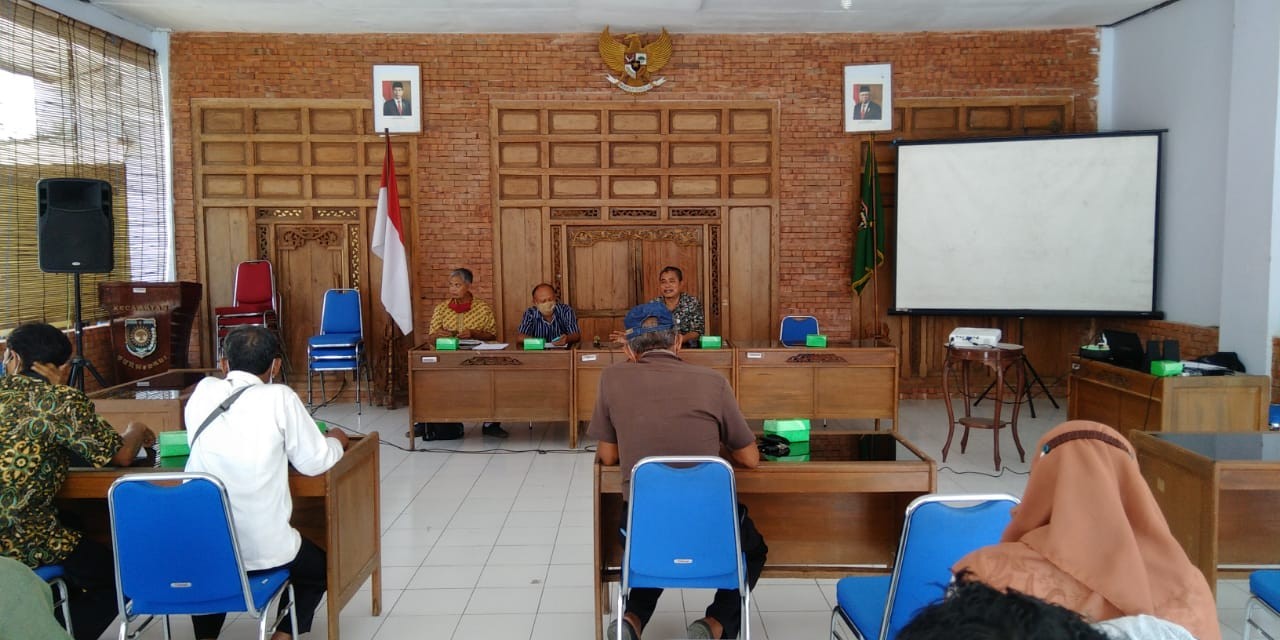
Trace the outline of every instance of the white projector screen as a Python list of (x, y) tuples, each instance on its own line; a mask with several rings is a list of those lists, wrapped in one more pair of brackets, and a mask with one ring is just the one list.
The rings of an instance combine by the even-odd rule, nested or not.
[(898, 142), (894, 313), (1028, 315), (1155, 315), (1155, 284), (1158, 172), (1161, 131), (971, 141)]

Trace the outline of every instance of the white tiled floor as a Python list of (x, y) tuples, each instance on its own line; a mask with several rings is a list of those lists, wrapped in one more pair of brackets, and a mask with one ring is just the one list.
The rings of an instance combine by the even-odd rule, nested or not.
[[(565, 424), (505, 424), (512, 436), (505, 441), (480, 436), (479, 425), (469, 425), (464, 440), (430, 443), (438, 448), (414, 454), (391, 445), (405, 446), (408, 412), (366, 408), (362, 416), (354, 415), (354, 404), (323, 408), (316, 417), (362, 432), (378, 431), (386, 443), (382, 449), (383, 615), (370, 617), (367, 587), (344, 609), (341, 636), (347, 640), (489, 640), (495, 638), (528, 640), (591, 639), (600, 620), (594, 619), (592, 593), (591, 479), (592, 453), (568, 450)], [(1001, 433), (1001, 449), (1006, 471), (993, 478), (991, 433), (975, 431), (967, 453), (959, 454), (958, 434), (947, 463), (940, 462), (945, 435), (945, 409), (941, 401), (902, 401), (901, 432), (939, 462), (939, 493), (966, 493), (1000, 491), (1022, 495), (1028, 464), (1019, 462), (1009, 434)], [(761, 640), (826, 639), (835, 580), (762, 579), (753, 596), (752, 637)], [(653, 640), (682, 637), (687, 623), (701, 616), (710, 596), (708, 592), (680, 591), (665, 594), (643, 637)], [(1248, 583), (1235, 579), (1218, 584), (1219, 612), (1224, 639), (1239, 639)], [(1024, 409), (1019, 422), (1023, 445), (1030, 449), (1044, 432), (1065, 419), (1065, 409), (1052, 409), (1045, 398), (1037, 397), (1035, 420)], [(220, 637), (231, 640), (255, 637), (256, 628), (249, 620), (235, 619)], [(188, 621), (177, 619), (174, 638), (185, 640), (192, 638)], [(311, 638), (326, 638), (324, 616), (320, 611)], [(838, 426), (870, 426), (855, 421)], [(162, 637), (155, 628), (146, 638)]]

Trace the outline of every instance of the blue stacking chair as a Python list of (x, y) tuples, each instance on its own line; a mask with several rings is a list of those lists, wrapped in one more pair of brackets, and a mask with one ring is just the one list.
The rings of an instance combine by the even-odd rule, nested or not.
[(73, 625), (70, 613), (69, 592), (68, 587), (64, 579), (64, 569), (62, 565), (43, 565), (33, 570), (39, 577), (52, 586), (56, 595), (53, 605), (61, 608), (63, 624), (69, 635), (74, 637)]
[(780, 325), (779, 340), (785, 347), (800, 346), (805, 346), (807, 335), (820, 333), (818, 320), (813, 316), (804, 316), (792, 315), (783, 317)]
[[(108, 495), (119, 609), (123, 614), (119, 638), (139, 635), (157, 615), (163, 618), (165, 639), (170, 639), (169, 616), (244, 612), (259, 620), (259, 640), (267, 638), (269, 612), (274, 611), (283, 593), (288, 592), (287, 613), (297, 632), (294, 596), (287, 568), (249, 572), (244, 571), (225, 488), (214, 476), (201, 473), (143, 473), (126, 475), (113, 482)], [(149, 616), (131, 632), (130, 626), (142, 616)], [(271, 616), (274, 628), (282, 616)]]
[[(616, 612), (621, 617), (631, 588), (738, 589), (741, 595), (742, 618), (740, 638), (749, 638), (750, 594), (748, 590), (745, 559), (741, 549), (735, 482), (732, 467), (724, 459), (713, 456), (658, 456), (641, 459), (632, 470), (628, 518)], [(617, 640), (621, 640), (623, 625), (619, 624)]]
[(360, 293), (354, 289), (331, 289), (325, 292), (322, 308), (320, 334), (308, 339), (308, 374), (307, 379), (308, 405), (314, 406), (312, 398), (312, 374), (319, 371), (322, 398), (326, 395), (324, 373), (331, 371), (352, 371), (356, 389), (357, 412), (361, 412), (361, 395), (360, 372), (363, 364), (367, 378), (369, 373), (365, 358), (363, 339), (362, 307)]
[[(863, 640), (892, 640), (920, 609), (942, 598), (951, 580), (951, 567), (967, 553), (998, 542), (1011, 517), (1010, 511), (1019, 501), (1013, 496), (1005, 494), (977, 494), (973, 495), (926, 495), (915, 499), (908, 506), (895, 564), (889, 576), (850, 576), (837, 582), (837, 604), (832, 613), (831, 637), (842, 640), (847, 637)], [(852, 636), (841, 635), (837, 620), (853, 632)]]
[[(1250, 597), (1245, 608), (1245, 622), (1243, 640), (1249, 640), (1252, 629), (1257, 629), (1262, 635), (1270, 640), (1274, 640), (1274, 636), (1268, 633), (1267, 629), (1257, 623), (1254, 617), (1256, 607), (1261, 607), (1269, 613), (1273, 620), (1280, 617), (1280, 570), (1261, 570), (1252, 572), (1249, 579)], [(1273, 630), (1277, 625), (1272, 625)]]

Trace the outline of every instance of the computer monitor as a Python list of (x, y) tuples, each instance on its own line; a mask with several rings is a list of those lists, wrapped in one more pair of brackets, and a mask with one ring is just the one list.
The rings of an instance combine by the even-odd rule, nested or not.
[(1109, 347), (1112, 362), (1116, 365), (1141, 371), (1148, 371), (1149, 364), (1141, 341), (1138, 334), (1131, 332), (1106, 329), (1101, 333)]

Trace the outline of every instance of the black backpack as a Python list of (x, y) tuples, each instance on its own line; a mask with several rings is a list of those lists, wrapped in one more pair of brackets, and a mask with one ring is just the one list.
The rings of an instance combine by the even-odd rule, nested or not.
[(436, 440), (446, 440), (461, 439), (464, 434), (464, 425), (460, 422), (449, 422), (447, 423), (426, 423), (425, 434), (425, 440), (429, 441)]

